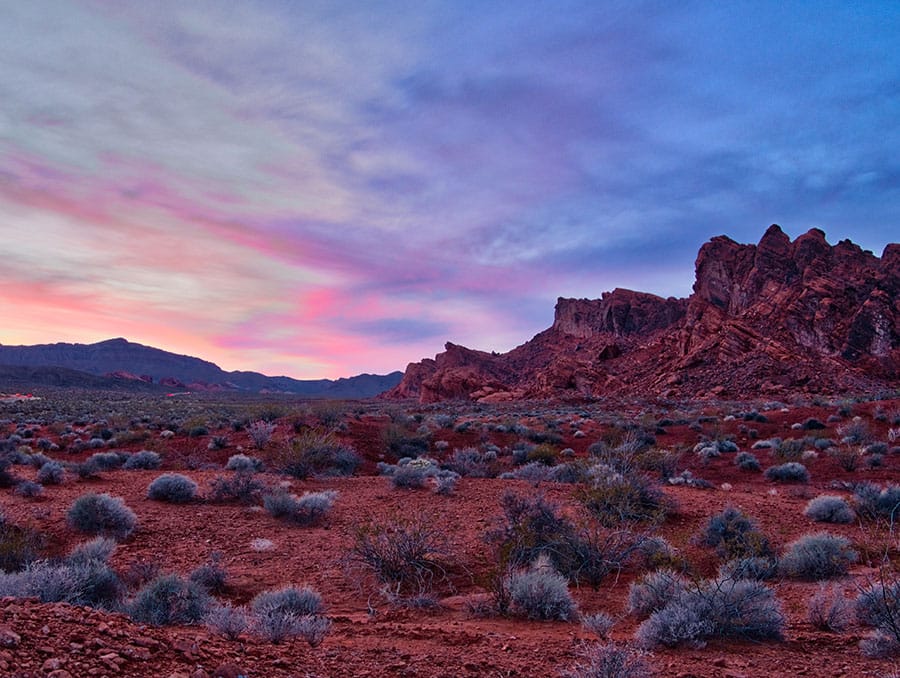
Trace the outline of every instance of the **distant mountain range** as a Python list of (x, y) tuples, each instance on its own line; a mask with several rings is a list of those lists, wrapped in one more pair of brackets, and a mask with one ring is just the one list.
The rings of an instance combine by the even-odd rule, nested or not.
[(342, 379), (299, 380), (283, 376), (272, 377), (249, 371), (225, 371), (215, 364), (195, 357), (177, 354), (117, 338), (91, 344), (58, 343), (27, 346), (0, 346), (0, 384), (19, 387), (43, 385), (74, 386), (89, 388), (160, 388), (211, 391), (227, 391), (263, 393), (289, 393), (312, 398), (365, 398), (372, 397), (397, 385), (402, 377), (402, 372), (397, 371), (387, 375), (364, 374)]

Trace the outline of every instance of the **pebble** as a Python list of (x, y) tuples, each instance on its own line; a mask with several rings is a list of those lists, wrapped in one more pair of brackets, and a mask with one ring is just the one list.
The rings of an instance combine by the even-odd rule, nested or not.
[(217, 668), (212, 674), (212, 678), (238, 678), (246, 673), (234, 663), (224, 663)]
[(21, 636), (7, 627), (0, 627), (0, 646), (7, 647), (17, 647), (21, 641)]

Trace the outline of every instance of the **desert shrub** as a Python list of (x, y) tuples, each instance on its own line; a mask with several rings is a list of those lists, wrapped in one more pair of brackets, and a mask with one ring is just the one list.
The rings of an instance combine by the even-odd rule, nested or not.
[(577, 607), (569, 592), (567, 579), (556, 571), (547, 559), (541, 559), (529, 568), (510, 572), (504, 579), (504, 584), (510, 603), (510, 608), (513, 613), (523, 615), (530, 619), (568, 621), (574, 619), (577, 613)]
[(312, 646), (318, 645), (329, 631), (331, 625), (329, 620), (322, 615), (324, 608), (322, 597), (310, 587), (299, 588), (290, 586), (278, 590), (261, 592), (250, 602), (254, 620), (254, 628), (259, 635), (270, 642), (278, 643), (287, 638), (301, 636)]
[(170, 473), (159, 476), (148, 485), (147, 496), (150, 499), (172, 503), (187, 503), (193, 500), (196, 496), (198, 486), (193, 480), (181, 474)]
[(900, 516), (900, 485), (889, 484), (883, 488), (876, 484), (865, 482), (857, 485), (854, 489), (854, 500), (857, 512), (861, 517), (871, 520), (886, 519), (894, 523)]
[(862, 624), (867, 626), (900, 632), (900, 579), (891, 581), (883, 581), (871, 584), (860, 591), (854, 603), (855, 617)]
[(332, 434), (325, 434), (312, 430), (307, 430), (281, 447), (273, 460), (275, 467), (281, 472), (303, 480), (312, 475), (351, 476), (363, 461), (352, 448), (336, 440)]
[(720, 556), (730, 559), (758, 556), (768, 557), (772, 552), (768, 539), (758, 528), (753, 520), (746, 516), (737, 508), (728, 506), (722, 512), (711, 517), (700, 537), (701, 543), (707, 546), (714, 547)]
[(155, 470), (160, 468), (162, 460), (159, 454), (153, 451), (147, 450), (143, 450), (129, 456), (122, 465), (125, 470)]
[(405, 465), (397, 466), (395, 471), (390, 475), (392, 487), (403, 489), (416, 489), (424, 487), (428, 478), (431, 477), (430, 470), (427, 466), (419, 464), (410, 463)]
[(248, 433), (252, 442), (257, 449), (264, 449), (271, 439), (276, 428), (274, 423), (262, 420), (258, 420), (250, 424), (247, 428)]
[(448, 539), (442, 528), (433, 521), (423, 517), (402, 518), (391, 518), (382, 523), (366, 522), (357, 528), (353, 547), (348, 557), (350, 561), (363, 567), (374, 575), (380, 583), (391, 585), (398, 594), (419, 593), (430, 590), (435, 585), (446, 579), (451, 555)]
[(0, 513), (0, 571), (9, 572), (15, 572), (24, 568), (38, 558), (43, 546), (43, 539), (39, 532), (30, 528), (24, 528), (8, 522), (4, 516)]
[(218, 595), (224, 592), (227, 586), (227, 572), (222, 563), (222, 554), (219, 552), (213, 552), (207, 562), (202, 564), (193, 570), (188, 577), (189, 581), (197, 584), (210, 594)]
[(249, 505), (255, 504), (259, 502), (266, 485), (257, 479), (252, 471), (237, 471), (230, 477), (219, 476), (211, 481), (211, 490), (208, 498), (209, 502), (220, 503), (235, 501)]
[(642, 567), (648, 570), (667, 568), (682, 570), (686, 568), (686, 563), (675, 548), (664, 538), (660, 536), (653, 536), (642, 539), (637, 543), (636, 554)]
[(75, 529), (86, 534), (108, 536), (121, 540), (130, 536), (137, 524), (137, 519), (133, 511), (127, 507), (122, 499), (108, 494), (87, 493), (77, 498), (73, 503), (67, 515), (68, 524)]
[(324, 605), (321, 595), (309, 586), (298, 587), (294, 586), (287, 586), (276, 590), (270, 590), (262, 592), (253, 598), (251, 602), (251, 609), (256, 615), (268, 610), (293, 613), (298, 616), (316, 615), (324, 613)]
[(8, 456), (0, 455), (0, 488), (6, 488), (13, 487), (21, 480), (10, 470), (11, 466), (11, 462)]
[(578, 491), (575, 495), (580, 501), (603, 526), (613, 527), (629, 522), (647, 522), (656, 523), (664, 521), (672, 506), (660, 488), (639, 473), (632, 473), (626, 476), (619, 474), (610, 474), (602, 478), (595, 478), (589, 486)]
[(811, 581), (815, 581), (843, 576), (848, 572), (850, 565), (857, 561), (858, 555), (851, 547), (849, 540), (841, 536), (822, 532), (805, 535), (788, 545), (780, 563), (780, 571), (789, 577)]
[(482, 454), (478, 449), (470, 448), (456, 449), (442, 466), (464, 477), (493, 477), (497, 475), (496, 462), (496, 455)]
[(198, 584), (170, 574), (157, 577), (141, 588), (128, 608), (128, 614), (137, 622), (150, 624), (155, 626), (196, 624), (203, 619), (211, 604), (211, 599), (208, 593)]
[(841, 468), (848, 472), (854, 471), (858, 468), (863, 456), (861, 450), (857, 448), (843, 445), (839, 447), (833, 447), (827, 448), (827, 453), (831, 458), (835, 459)]
[(240, 471), (245, 471), (256, 472), (262, 469), (263, 463), (261, 459), (239, 453), (234, 455), (230, 456), (225, 466), (225, 470)]
[(852, 523), (855, 518), (855, 514), (847, 501), (840, 496), (828, 495), (822, 495), (811, 500), (807, 505), (805, 509), (804, 514), (811, 519), (817, 522), (840, 524), (845, 524)]
[(729, 637), (753, 640), (781, 639), (785, 622), (781, 607), (772, 590), (757, 581), (725, 579), (700, 583), (675, 598), (664, 608), (655, 612), (641, 624), (636, 633), (636, 640), (640, 646), (650, 648), (662, 645), (671, 647), (684, 644), (701, 645), (708, 639)]
[(861, 651), (866, 657), (874, 659), (884, 659), (900, 655), (900, 641), (894, 634), (878, 629), (860, 641), (860, 647)]
[(819, 420), (815, 418), (807, 418), (802, 424), (802, 428), (805, 430), (820, 430), (826, 428), (825, 424)]
[(130, 589), (136, 589), (153, 580), (161, 574), (161, 566), (158, 560), (151, 558), (137, 558), (129, 562), (122, 572), (122, 579)]
[(35, 561), (24, 571), (8, 575), (0, 575), (0, 596), (7, 595), (18, 597), (34, 597), (43, 602), (64, 602), (76, 605), (85, 605), (95, 607), (113, 607), (121, 597), (123, 590), (122, 584), (115, 572), (104, 562), (94, 561), (75, 563), (52, 563), (45, 561)]
[(64, 479), (65, 473), (63, 465), (56, 461), (49, 461), (41, 466), (36, 476), (38, 482), (44, 485), (57, 485), (62, 483)]
[(767, 581), (775, 578), (778, 573), (778, 562), (775, 558), (755, 556), (732, 559), (726, 562), (719, 568), (719, 577), (723, 579), (727, 578), (734, 579), (742, 579), (758, 581)]
[(536, 462), (549, 466), (551, 466), (556, 463), (557, 452), (556, 448), (549, 444), (544, 443), (535, 446), (526, 452), (525, 461), (529, 463)]
[(66, 560), (70, 564), (84, 564), (92, 562), (106, 563), (115, 551), (117, 546), (115, 540), (101, 536), (79, 544), (71, 551)]
[(330, 511), (338, 495), (338, 491), (330, 490), (316, 492), (306, 492), (301, 497), (281, 491), (263, 495), (263, 506), (273, 517), (289, 520), (300, 525), (309, 526), (320, 523)]
[(864, 445), (872, 441), (872, 434), (869, 426), (867, 422), (861, 419), (854, 419), (854, 420), (838, 427), (836, 431), (841, 440), (842, 444), (849, 445)]
[(596, 590), (604, 579), (611, 574), (618, 574), (627, 566), (637, 552), (643, 539), (641, 536), (630, 531), (588, 527), (581, 526), (561, 544), (557, 559), (563, 564), (560, 571), (576, 584), (586, 583)]
[(563, 678), (651, 678), (655, 675), (646, 653), (620, 646), (612, 643), (590, 646), (583, 650), (581, 660), (571, 668), (563, 672)]
[(503, 520), (486, 534), (486, 539), (496, 547), (499, 564), (504, 568), (516, 569), (526, 567), (542, 556), (547, 557), (555, 569), (578, 583), (583, 582), (595, 587), (610, 573), (621, 571), (638, 550), (642, 541), (638, 536), (626, 530), (599, 529), (588, 527), (580, 527), (560, 515), (558, 506), (547, 501), (540, 495), (528, 497), (506, 492), (501, 498)]
[(605, 612), (601, 611), (588, 615), (582, 615), (580, 619), (582, 628), (592, 633), (601, 639), (606, 639), (616, 622), (614, 618)]
[(211, 632), (231, 640), (237, 640), (250, 626), (251, 619), (244, 607), (235, 607), (228, 603), (215, 606), (208, 611), (203, 620), (207, 628)]
[(39, 469), (48, 462), (53, 461), (51, 458), (41, 453), (27, 454), (18, 450), (7, 458), (13, 463), (20, 463), (29, 465), (35, 469)]
[(95, 464), (99, 470), (114, 470), (122, 467), (125, 459), (117, 453), (112, 451), (108, 452), (98, 452), (91, 455), (86, 461)]
[(255, 632), (266, 641), (277, 644), (286, 639), (296, 637), (302, 637), (312, 647), (318, 646), (329, 632), (331, 627), (331, 622), (326, 617), (319, 615), (298, 616), (294, 613), (270, 610), (254, 614), (253, 627)]
[(431, 478), (432, 490), (436, 495), (447, 496), (452, 495), (455, 491), (459, 477), (455, 472), (451, 472), (453, 475), (436, 476)]
[(416, 457), (427, 452), (429, 447), (429, 434), (411, 433), (403, 424), (392, 423), (382, 431), (381, 438), (385, 452), (397, 458), (410, 457)]
[(809, 481), (809, 474), (805, 466), (797, 462), (789, 462), (780, 465), (769, 467), (764, 474), (767, 479), (775, 482), (790, 483), (805, 483)]
[(40, 483), (28, 480), (21, 480), (16, 485), (13, 492), (18, 496), (26, 498), (35, 498), (40, 496), (43, 491), (43, 487)]
[(203, 425), (193, 426), (188, 429), (188, 433), (189, 437), (193, 438), (205, 436), (209, 434), (208, 426)]
[(667, 479), (668, 484), (678, 486), (685, 486), (700, 489), (711, 489), (715, 486), (710, 482), (695, 476), (688, 470), (681, 471), (682, 472)]
[(211, 437), (206, 449), (213, 450), (221, 450), (227, 448), (229, 445), (229, 440), (227, 436), (223, 435), (215, 435)]
[(648, 573), (630, 585), (626, 611), (639, 619), (644, 619), (648, 617), (654, 612), (662, 609), (676, 597), (686, 590), (686, 580), (679, 574), (671, 570), (660, 570)]
[(734, 457), (734, 462), (741, 470), (750, 471), (760, 471), (761, 467), (758, 458), (750, 452), (740, 452)]
[(99, 477), (100, 468), (96, 461), (88, 459), (84, 461), (70, 466), (70, 469), (74, 470), (81, 480), (95, 479)]
[(512, 492), (505, 492), (502, 496), (500, 502), (505, 521), (488, 534), (488, 539), (498, 546), (500, 563), (504, 566), (514, 568), (524, 567), (535, 561), (542, 554), (548, 555), (554, 563), (555, 568), (560, 569), (562, 559), (553, 557), (561, 552), (563, 544), (571, 540), (577, 527), (569, 520), (559, 515), (559, 507), (545, 500), (542, 495), (531, 497), (519, 495)]
[(845, 631), (849, 626), (853, 616), (853, 605), (844, 595), (840, 587), (821, 584), (807, 603), (807, 619), (809, 623), (819, 630), (839, 633)]

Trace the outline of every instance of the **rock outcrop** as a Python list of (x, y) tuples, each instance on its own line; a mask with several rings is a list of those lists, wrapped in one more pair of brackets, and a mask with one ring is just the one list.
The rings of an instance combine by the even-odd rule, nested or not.
[(788, 393), (859, 393), (896, 389), (900, 383), (900, 244), (889, 244), (880, 258), (847, 240), (831, 246), (820, 229), (813, 229), (793, 241), (776, 225), (771, 226), (757, 245), (740, 244), (722, 235), (702, 245), (697, 258), (693, 294), (687, 299), (664, 298), (619, 288), (596, 299), (558, 299), (553, 326), (505, 355), (490, 354), (450, 344), (434, 359), (411, 364), (399, 384), (386, 397), (417, 398), (425, 403), (451, 399), (500, 400), (526, 398), (593, 398), (606, 396), (675, 397), (744, 397), (784, 395)]

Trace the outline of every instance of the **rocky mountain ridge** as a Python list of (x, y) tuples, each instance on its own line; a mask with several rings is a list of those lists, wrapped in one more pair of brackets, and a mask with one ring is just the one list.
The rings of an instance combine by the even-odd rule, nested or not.
[[(167, 388), (209, 391), (214, 390), (291, 393), (313, 398), (365, 398), (372, 397), (396, 385), (402, 376), (400, 372), (383, 375), (364, 374), (340, 379), (299, 380), (282, 376), (271, 377), (256, 372), (242, 371), (226, 372), (214, 363), (190, 356), (181, 355), (118, 338), (91, 344), (58, 343), (29, 346), (0, 346), (0, 365), (10, 369), (0, 370), (0, 380), (5, 376), (19, 384), (23, 376), (20, 368), (58, 368), (51, 375), (47, 370), (26, 372), (43, 383), (70, 385), (80, 385), (87, 388), (123, 385), (156, 385)], [(61, 367), (66, 372), (57, 374)]]
[(776, 225), (771, 225), (757, 245), (738, 243), (725, 236), (715, 237), (701, 247), (696, 261), (694, 291), (688, 299), (663, 298), (647, 293), (616, 289), (596, 300), (559, 298), (553, 325), (524, 344), (499, 356), (448, 343), (444, 353), (408, 366), (401, 382), (384, 397), (415, 398), (425, 402), (458, 399), (497, 401), (520, 399), (626, 397), (735, 397), (782, 396), (788, 393), (852, 393), (896, 390), (900, 385), (900, 243), (888, 244), (880, 258), (846, 239), (831, 246), (820, 229), (813, 229), (793, 241)]

